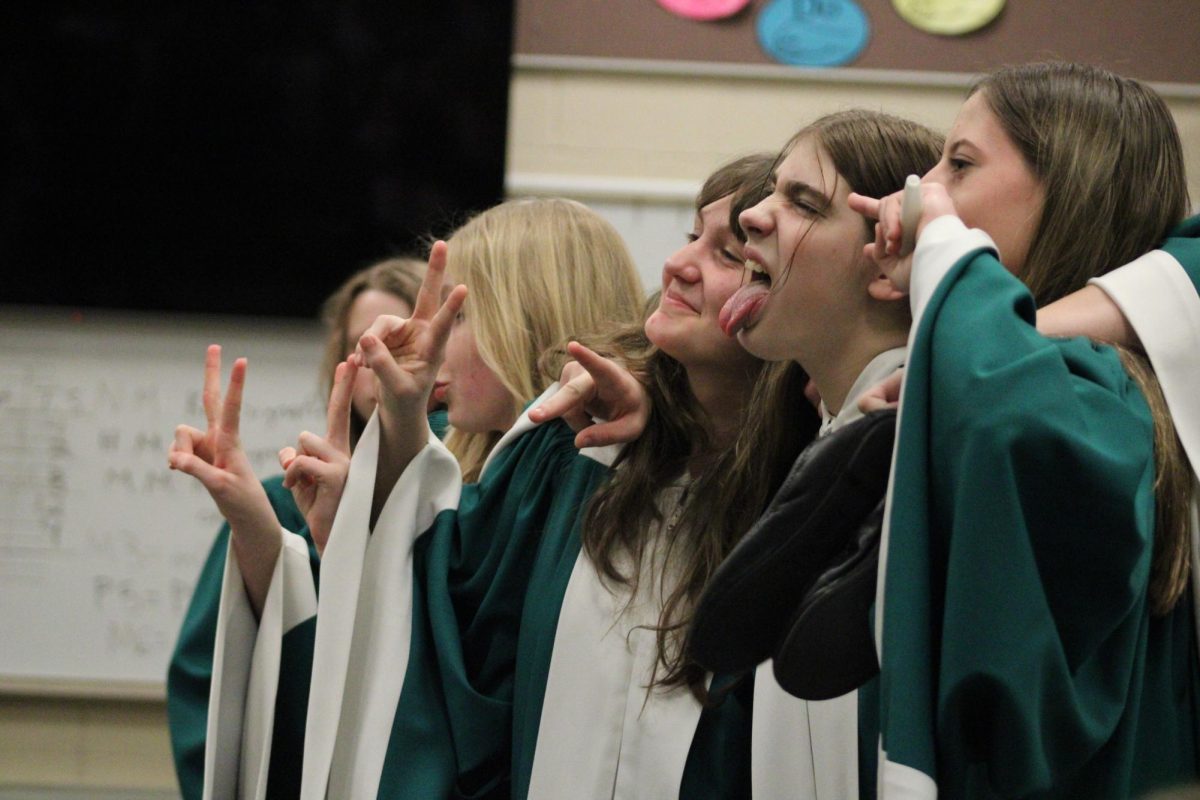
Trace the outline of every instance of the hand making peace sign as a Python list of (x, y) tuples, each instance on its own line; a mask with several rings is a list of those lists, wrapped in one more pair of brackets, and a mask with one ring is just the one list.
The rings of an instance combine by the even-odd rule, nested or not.
[(381, 418), (387, 413), (403, 419), (424, 418), (426, 403), (445, 352), (445, 346), (454, 320), (466, 299), (467, 289), (461, 285), (455, 287), (441, 300), (446, 264), (447, 244), (440, 241), (434, 244), (412, 316), (407, 319), (392, 315), (382, 315), (364, 332), (355, 351), (348, 360), (357, 366), (368, 366), (374, 371), (380, 388), (379, 399)]
[(323, 555), (349, 471), (350, 459), (350, 416), (353, 388), (358, 367), (344, 361), (336, 369), (327, 411), (327, 431), (324, 438), (307, 431), (300, 434), (297, 448), (285, 447), (279, 453), (280, 464), (285, 470), (284, 486), (290, 490), (308, 524), (310, 533), (319, 553)]
[(255, 615), (260, 614), (282, 540), (281, 529), (266, 494), (240, 444), (239, 427), (243, 391), (247, 367), (246, 359), (240, 357), (233, 366), (228, 391), (221, 400), (221, 347), (211, 344), (206, 352), (203, 400), (208, 429), (203, 431), (188, 425), (178, 425), (168, 457), (168, 467), (193, 476), (203, 484), (231, 527), (231, 540)]
[(575, 446), (581, 448), (632, 442), (639, 438), (648, 423), (651, 402), (645, 388), (632, 373), (617, 361), (600, 355), (579, 343), (570, 342), (567, 351), (576, 360), (565, 365), (562, 371), (559, 390), (531, 412), (530, 419), (540, 423), (560, 416), (576, 433)]

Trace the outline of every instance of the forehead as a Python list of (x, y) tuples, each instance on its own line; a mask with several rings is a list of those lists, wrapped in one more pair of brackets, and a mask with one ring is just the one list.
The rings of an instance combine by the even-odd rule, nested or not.
[(836, 194), (848, 194), (847, 182), (838, 179), (837, 171), (828, 155), (813, 136), (806, 136), (798, 140), (776, 168), (777, 188), (785, 188), (781, 185), (786, 182), (802, 183), (828, 194), (834, 191), (836, 185)]
[(391, 293), (376, 289), (367, 289), (357, 295), (352, 304), (348, 315), (347, 326), (349, 330), (366, 329), (374, 319), (382, 314), (393, 314), (401, 316), (407, 316), (411, 315), (411, 309), (406, 302)]
[(1013, 146), (999, 119), (990, 107), (982, 91), (978, 91), (966, 100), (957, 115), (946, 143), (951, 144), (960, 139), (966, 139), (982, 147)]
[(712, 227), (729, 226), (729, 218), (732, 195), (728, 195), (700, 208), (697, 212), (697, 218), (706, 229)]

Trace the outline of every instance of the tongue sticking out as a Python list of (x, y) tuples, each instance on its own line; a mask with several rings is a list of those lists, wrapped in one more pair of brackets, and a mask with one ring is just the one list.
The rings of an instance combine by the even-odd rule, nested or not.
[(769, 295), (770, 291), (770, 283), (763, 281), (753, 281), (740, 289), (729, 298), (722, 308), (718, 318), (718, 323), (727, 336), (733, 336), (749, 322), (751, 317), (755, 316)]

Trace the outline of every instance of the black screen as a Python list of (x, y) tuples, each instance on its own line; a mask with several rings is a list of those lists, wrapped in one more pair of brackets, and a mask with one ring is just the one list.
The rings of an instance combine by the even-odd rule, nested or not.
[(512, 17), (512, 0), (372, 3), (316, 1), (109, 3), (46, 1), (7, 3), (0, 13), (0, 265), (0, 302), (137, 309), (308, 316), (347, 274), (373, 260), (415, 248), (427, 234), (442, 234), (469, 213), (492, 205), (502, 197)]

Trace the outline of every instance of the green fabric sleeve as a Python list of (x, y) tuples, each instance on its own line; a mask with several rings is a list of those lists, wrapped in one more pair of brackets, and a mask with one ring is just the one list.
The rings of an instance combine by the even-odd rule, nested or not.
[[(880, 719), (887, 758), (936, 777), (940, 792), (951, 797), (1123, 797), (1152, 783), (1194, 775), (1195, 757), (1168, 766), (1169, 775), (1143, 776), (1134, 763), (1139, 729), (1172, 710), (1146, 705), (1159, 699), (1147, 680), (1153, 669), (1149, 652), (1188, 671), (1191, 658), (1155, 639), (1146, 600), (1154, 521), (1152, 419), (1144, 400), (1113, 351), (1082, 339), (1049, 340), (1036, 333), (1034, 304), (1026, 289), (988, 252), (965, 257), (943, 280), (921, 320), (908, 365), (895, 471), (885, 585)], [(1175, 612), (1191, 619), (1190, 600)]]
[(1185, 220), (1171, 230), (1161, 248), (1178, 260), (1188, 275), (1195, 287), (1200, 291), (1200, 215), (1196, 215)]
[(499, 454), (480, 483), (464, 485), (458, 510), (443, 512), (419, 541), (415, 550), (412, 648), (392, 730), (379, 796), (389, 798), (430, 797), (507, 797), (511, 791), (514, 674), (516, 670), (517, 644), (525, 602), (544, 539), (571, 534), (586, 503), (608, 469), (579, 455), (573, 444), (574, 433), (559, 421), (528, 431)]
[[(207, 715), (219, 604), (229, 536), (229, 526), (226, 522), (220, 529), (199, 576), (183, 621), (167, 672), (167, 708), (170, 737), (181, 793), (185, 800), (197, 800), (202, 796)], [(308, 542), (315, 580), (318, 576), (319, 562), (305, 522), (289, 491), (282, 486), (283, 476), (273, 476), (262, 483), (281, 526), (301, 534)], [(302, 659), (295, 670), (304, 672)], [(288, 663), (285, 640), (284, 663)]]

